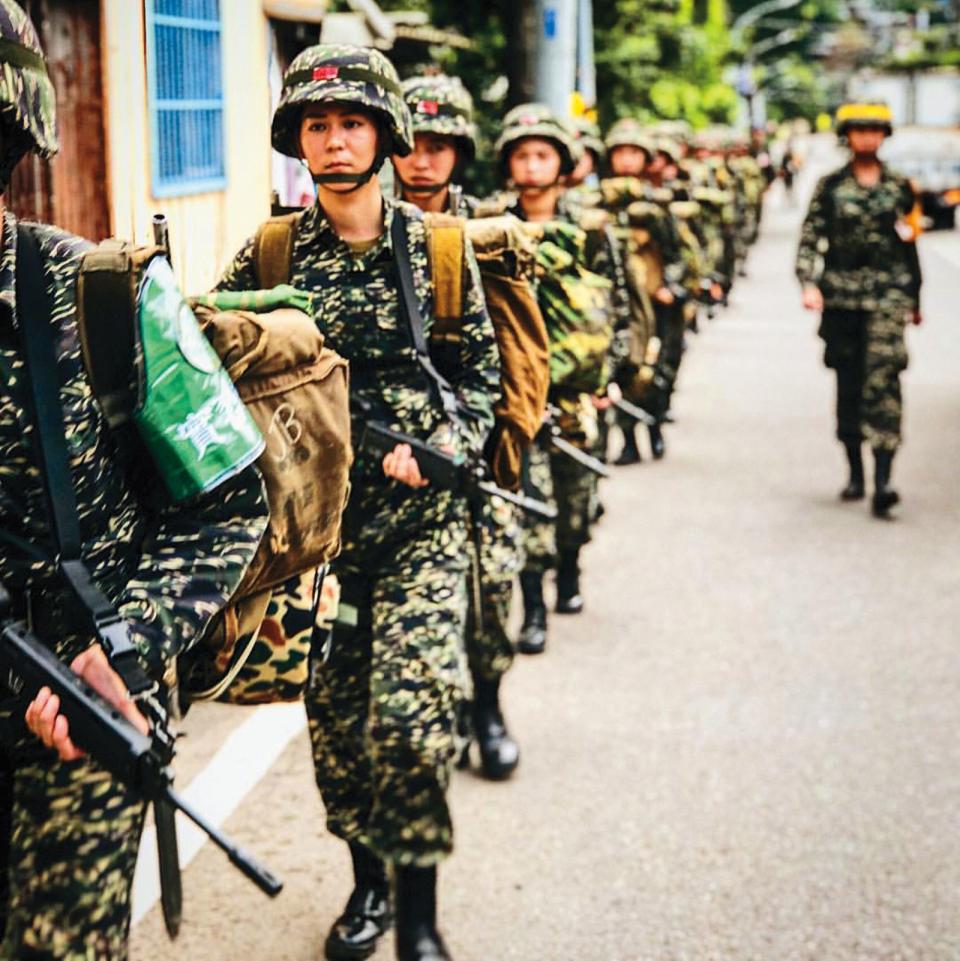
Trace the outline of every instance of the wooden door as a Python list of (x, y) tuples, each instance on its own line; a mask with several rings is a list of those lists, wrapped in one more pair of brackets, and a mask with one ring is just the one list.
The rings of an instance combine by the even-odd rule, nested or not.
[(7, 205), (20, 217), (51, 223), (93, 240), (103, 239), (111, 233), (106, 180), (106, 153), (102, 78), (100, 0), (21, 0), (37, 29), (48, 63), (48, 71), (56, 91), (57, 119), (61, 150), (53, 162), (45, 162), (32, 155), (21, 161), (14, 173), (6, 198)]

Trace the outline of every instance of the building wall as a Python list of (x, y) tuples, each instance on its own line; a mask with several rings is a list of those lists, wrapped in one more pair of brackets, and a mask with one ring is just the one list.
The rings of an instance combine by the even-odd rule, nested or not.
[(112, 234), (145, 243), (151, 239), (151, 216), (158, 212), (168, 216), (174, 268), (185, 292), (198, 293), (207, 290), (247, 237), (269, 215), (271, 180), (269, 133), (270, 107), (268, 79), (268, 25), (260, 0), (229, 0), (221, 3), (224, 73), (226, 190), (158, 200), (151, 196), (151, 156), (147, 92), (145, 26), (143, 0), (102, 0), (107, 174)]

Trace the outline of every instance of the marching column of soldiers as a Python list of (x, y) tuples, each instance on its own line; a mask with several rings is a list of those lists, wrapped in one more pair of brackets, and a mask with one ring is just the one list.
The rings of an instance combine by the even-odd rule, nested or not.
[[(270, 135), (275, 149), (304, 163), (316, 184), (316, 204), (269, 220), (236, 255), (211, 294), (187, 304), (156, 265), (164, 250), (93, 246), (50, 226), (21, 224), (5, 210), (0, 261), (0, 595), (6, 636), (39, 640), (123, 717), (113, 719), (158, 744), (178, 710), (206, 696), (241, 704), (303, 697), (327, 830), (349, 846), (354, 888), (321, 949), (333, 961), (368, 957), (393, 926), (400, 961), (449, 959), (437, 922), (438, 867), (454, 848), (448, 789), (454, 768), (474, 762), (491, 781), (509, 778), (522, 756), (505, 720), (500, 684), (517, 651), (536, 656), (548, 647), (546, 577), (554, 571), (558, 616), (585, 611), (580, 574), (592, 527), (605, 513), (599, 494), (611, 433), (623, 435), (616, 466), (641, 461), (638, 427), (645, 427), (653, 460), (662, 459), (687, 336), (727, 301), (759, 230), (764, 178), (746, 143), (722, 127), (695, 132), (680, 123), (572, 124), (541, 103), (516, 106), (504, 118), (493, 156), (504, 189), (484, 200), (465, 194), (463, 179), (479, 150), (471, 96), (457, 78), (434, 75), (401, 79), (385, 55), (370, 48), (320, 45), (301, 52), (286, 72)], [(146, 801), (155, 801), (159, 839), (163, 807), (107, 756), (63, 684), (16, 685), (17, 666), (0, 654), (11, 691), (0, 702), (0, 838), (5, 959), (126, 959), (131, 886)], [(0, 173), (5, 187), (16, 163), (31, 151), (48, 158), (57, 150), (53, 92), (33, 26), (14, 0), (0, 0)], [(293, 500), (280, 498), (285, 469), (316, 470), (302, 440), (308, 419), (336, 436), (339, 415), (353, 442), (324, 475), (301, 480)], [(139, 345), (128, 368), (112, 357), (102, 377), (98, 323), (135, 291), (126, 339)], [(180, 413), (148, 402), (167, 378), (192, 387)], [(333, 486), (340, 471), (340, 498), (307, 521), (315, 490)], [(321, 550), (295, 557), (321, 520), (329, 531)], [(96, 295), (98, 271), (117, 277), (107, 311)], [(524, 613), (516, 646), (509, 618), (517, 582)], [(336, 406), (335, 376), (349, 362), (349, 398)], [(256, 405), (281, 390), (286, 401), (261, 422)], [(378, 173), (393, 163), (397, 196), (384, 195)], [(209, 417), (219, 410), (237, 435), (228, 443)], [(176, 896), (162, 904), (172, 935), (179, 922)], [(132, 653), (146, 686), (120, 667), (123, 652)], [(871, 436), (886, 451), (893, 437), (886, 426)], [(263, 376), (254, 391), (245, 380), (259, 363)]]

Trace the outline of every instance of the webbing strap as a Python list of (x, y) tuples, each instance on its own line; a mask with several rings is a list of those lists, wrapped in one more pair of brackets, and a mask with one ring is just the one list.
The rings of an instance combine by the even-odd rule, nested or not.
[(391, 235), (401, 294), (400, 300), (418, 361), (438, 395), (445, 413), (456, 426), (462, 424), (462, 414), (453, 388), (434, 365), (428, 350), (423, 327), (423, 321), (415, 289), (409, 249), (406, 220), (402, 212), (398, 209), (393, 212)]
[(300, 214), (296, 213), (273, 218), (264, 222), (258, 230), (255, 241), (254, 258), (254, 267), (259, 288), (265, 290), (288, 283), (291, 275), (293, 251)]
[(132, 696), (152, 690), (154, 685), (139, 662), (139, 656), (115, 607), (94, 582), (81, 557), (82, 542), (75, 486), (70, 466), (60, 394), (52, 297), (46, 285), (42, 260), (36, 238), (29, 229), (22, 225), (18, 229), (16, 285), (17, 320), (28, 377), (35, 447), (43, 479), (60, 573), (88, 614), (91, 628), (115, 669)]

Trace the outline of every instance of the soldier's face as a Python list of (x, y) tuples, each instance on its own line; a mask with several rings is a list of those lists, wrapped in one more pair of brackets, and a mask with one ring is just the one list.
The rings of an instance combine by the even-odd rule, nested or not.
[(509, 170), (511, 178), (519, 188), (527, 187), (544, 187), (556, 183), (560, 175), (561, 157), (556, 147), (549, 140), (533, 137), (522, 139), (512, 151), (509, 158)]
[(847, 136), (850, 148), (854, 154), (863, 155), (876, 154), (883, 142), (885, 135), (883, 128), (853, 128), (848, 131)]
[(642, 148), (632, 145), (621, 145), (613, 148), (610, 154), (610, 166), (614, 174), (618, 176), (638, 176), (643, 173), (647, 158), (646, 152)]
[(393, 156), (393, 163), (401, 180), (412, 188), (419, 186), (429, 187), (449, 182), (457, 164), (459, 156), (456, 140), (452, 137), (429, 133), (417, 133), (415, 137), (414, 151), (406, 157)]
[[(307, 107), (301, 120), (300, 141), (302, 155), (312, 174), (362, 174), (370, 168), (376, 157), (379, 132), (378, 124), (371, 114), (358, 105), (346, 104), (319, 104)], [(325, 186), (336, 191), (351, 189), (351, 183)]]

